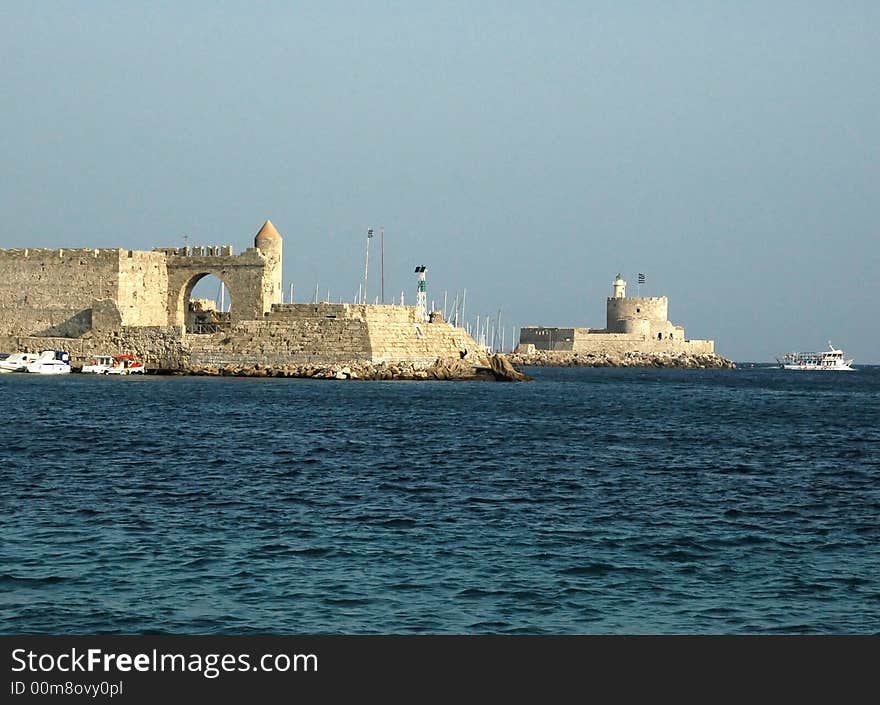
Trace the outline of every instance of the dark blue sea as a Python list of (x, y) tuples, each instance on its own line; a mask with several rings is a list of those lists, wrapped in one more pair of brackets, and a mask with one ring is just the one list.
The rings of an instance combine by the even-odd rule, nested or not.
[(794, 372), (749, 367), (731, 370), (533, 369), (532, 383), (371, 382), (173, 377), (124, 378), (0, 376), (0, 483), (0, 633), (283, 633), (713, 633), (879, 633), (880, 623), (880, 367), (850, 373)]

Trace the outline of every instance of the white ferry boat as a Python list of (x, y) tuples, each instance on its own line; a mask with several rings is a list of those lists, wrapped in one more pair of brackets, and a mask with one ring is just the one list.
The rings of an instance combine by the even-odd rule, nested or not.
[(853, 359), (845, 359), (843, 350), (835, 349), (829, 340), (829, 350), (818, 352), (787, 353), (776, 359), (781, 369), (806, 370), (852, 371)]

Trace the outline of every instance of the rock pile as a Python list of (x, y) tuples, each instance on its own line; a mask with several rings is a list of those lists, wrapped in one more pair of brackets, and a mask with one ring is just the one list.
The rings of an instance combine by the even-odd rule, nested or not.
[(465, 359), (437, 359), (431, 366), (421, 367), (408, 362), (386, 363), (373, 363), (366, 361), (354, 361), (346, 363), (322, 365), (310, 364), (294, 364), (279, 366), (272, 366), (256, 363), (252, 365), (192, 365), (180, 371), (180, 374), (208, 376), (262, 377), (303, 378), (345, 380), (478, 380), (523, 381), (531, 379), (514, 368), (503, 354), (495, 354), (486, 360), (472, 361)]
[(572, 367), (576, 366), (599, 367), (643, 367), (666, 368), (713, 368), (734, 369), (735, 363), (717, 354), (696, 354), (673, 352), (648, 353), (630, 352), (621, 354), (609, 353), (581, 353), (569, 351), (551, 351), (537, 350), (529, 355), (515, 353), (508, 356), (510, 364), (521, 366)]

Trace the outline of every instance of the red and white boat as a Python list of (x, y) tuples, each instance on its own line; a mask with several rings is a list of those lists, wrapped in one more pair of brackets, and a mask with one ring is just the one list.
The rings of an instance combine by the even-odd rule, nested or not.
[(128, 354), (112, 356), (110, 355), (98, 356), (88, 365), (84, 365), (81, 371), (88, 374), (125, 375), (132, 374), (142, 374), (146, 371), (144, 364), (132, 355)]

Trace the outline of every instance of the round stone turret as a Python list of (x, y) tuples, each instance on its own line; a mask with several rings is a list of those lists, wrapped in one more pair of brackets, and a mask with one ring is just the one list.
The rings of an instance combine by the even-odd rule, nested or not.
[(263, 282), (263, 292), (265, 305), (270, 307), (273, 303), (282, 303), (283, 294), (282, 289), (282, 237), (270, 220), (266, 220), (254, 239), (254, 246), (268, 259), (266, 272)]
[(261, 250), (265, 254), (269, 254), (277, 248), (280, 251), (282, 244), (282, 237), (270, 220), (267, 219), (255, 237), (254, 242), (255, 247)]

